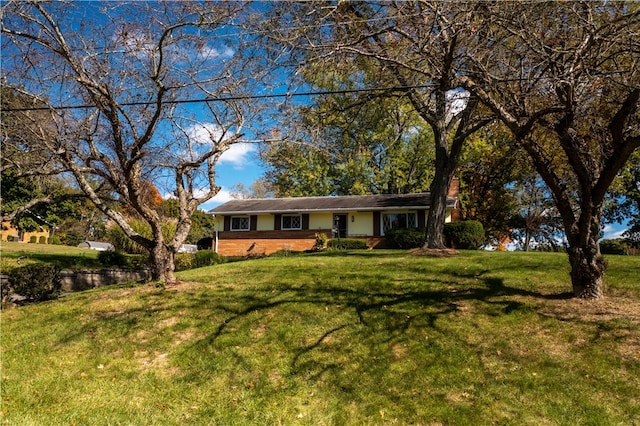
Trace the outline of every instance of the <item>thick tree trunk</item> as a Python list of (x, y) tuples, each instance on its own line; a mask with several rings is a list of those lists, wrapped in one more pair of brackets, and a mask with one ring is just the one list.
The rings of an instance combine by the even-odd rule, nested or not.
[(151, 278), (153, 281), (162, 282), (166, 284), (173, 284), (176, 280), (174, 273), (175, 265), (175, 253), (167, 248), (163, 243), (155, 245), (151, 251), (150, 249), (150, 258)]
[(600, 254), (598, 241), (591, 237), (584, 246), (576, 247), (569, 247), (568, 252), (571, 269), (571, 278), (574, 296), (578, 298), (589, 299), (598, 299), (604, 296), (604, 275), (606, 268), (606, 263), (604, 259)]
[(446, 216), (446, 201), (449, 188), (452, 177), (452, 173), (448, 173), (445, 171), (437, 171), (431, 184), (430, 199), (430, 206), (427, 219), (425, 243), (423, 248), (444, 248), (443, 232)]
[(582, 214), (573, 225), (565, 221), (565, 228), (574, 231), (566, 234), (569, 245), (567, 250), (571, 268), (571, 278), (574, 297), (594, 300), (604, 296), (604, 276), (606, 268), (606, 263), (600, 252), (598, 240), (600, 233), (601, 205), (595, 205), (584, 202), (582, 208)]

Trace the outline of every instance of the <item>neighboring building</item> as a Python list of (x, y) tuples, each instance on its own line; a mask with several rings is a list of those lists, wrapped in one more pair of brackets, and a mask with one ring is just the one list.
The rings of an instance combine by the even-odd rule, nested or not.
[(196, 253), (198, 250), (198, 246), (193, 244), (182, 244), (178, 250), (178, 253)]
[(42, 227), (42, 231), (26, 232), (21, 232), (17, 229), (9, 222), (2, 222), (0, 229), (0, 241), (28, 242), (32, 241), (32, 237), (35, 237), (35, 242), (40, 243), (42, 242), (47, 243), (50, 236), (50, 232), (46, 228)]
[(87, 248), (92, 250), (101, 251), (114, 251), (115, 247), (110, 243), (104, 242), (89, 241), (85, 241), (81, 243), (76, 247), (83, 248)]
[[(365, 240), (370, 248), (381, 248), (385, 246), (384, 233), (394, 227), (409, 227), (420, 228), (425, 226), (430, 200), (430, 193), (413, 194), (373, 195), (367, 196), (338, 196), (232, 200), (209, 211), (216, 219), (216, 233), (213, 243), (213, 249), (220, 254), (226, 256), (241, 256), (272, 253), (281, 250), (302, 251), (312, 249), (316, 241), (316, 234), (323, 233), (330, 238), (360, 238)], [(452, 183), (447, 201), (447, 221), (455, 219), (458, 196), (458, 180)]]

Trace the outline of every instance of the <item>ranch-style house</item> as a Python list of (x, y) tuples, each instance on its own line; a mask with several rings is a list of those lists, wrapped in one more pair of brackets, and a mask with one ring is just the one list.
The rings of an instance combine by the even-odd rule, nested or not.
[[(385, 232), (395, 227), (408, 227), (421, 228), (425, 226), (430, 202), (430, 193), (347, 196), (335, 196), (232, 200), (209, 211), (216, 219), (216, 229), (212, 248), (222, 256), (232, 256), (268, 255), (281, 250), (303, 251), (312, 249), (316, 242), (316, 234), (323, 233), (329, 238), (357, 238), (365, 240), (369, 248), (385, 248)], [(453, 180), (447, 199), (447, 222), (457, 217), (458, 192), (458, 179)]]

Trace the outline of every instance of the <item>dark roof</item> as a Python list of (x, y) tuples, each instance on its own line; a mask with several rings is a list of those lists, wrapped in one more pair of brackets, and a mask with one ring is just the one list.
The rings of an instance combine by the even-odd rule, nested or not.
[[(288, 198), (252, 199), (232, 200), (207, 212), (216, 215), (232, 215), (265, 213), (269, 214), (319, 212), (360, 211), (368, 211), (398, 209), (402, 210), (423, 209), (430, 207), (430, 193), (418, 193), (416, 194), (393, 194), (381, 195), (347, 196), (303, 197)], [(454, 208), (457, 200), (455, 197), (447, 197), (447, 208)]]

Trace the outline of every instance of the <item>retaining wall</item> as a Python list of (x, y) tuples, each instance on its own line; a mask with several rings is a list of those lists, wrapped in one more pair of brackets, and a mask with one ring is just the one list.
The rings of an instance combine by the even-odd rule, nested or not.
[[(150, 278), (150, 271), (146, 269), (136, 270), (103, 269), (101, 270), (85, 270), (75, 271), (65, 270), (61, 271), (62, 291), (80, 291), (103, 286), (125, 282), (142, 280)], [(5, 284), (9, 278), (5, 275), (0, 275), (0, 284)]]

